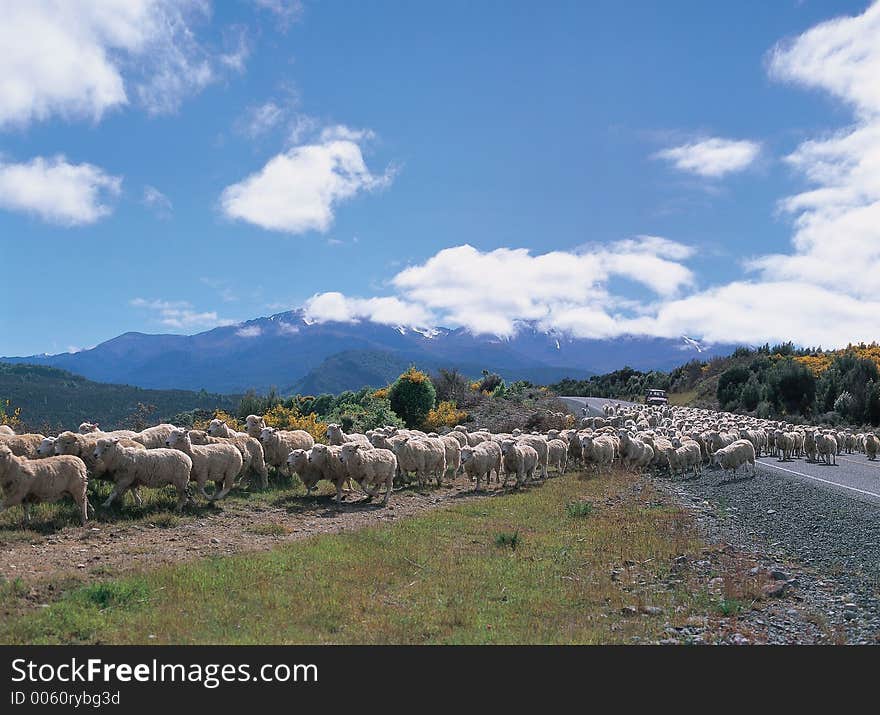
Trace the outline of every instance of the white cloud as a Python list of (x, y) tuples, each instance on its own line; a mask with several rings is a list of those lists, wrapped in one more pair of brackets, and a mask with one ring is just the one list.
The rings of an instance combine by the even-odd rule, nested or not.
[(359, 141), (367, 137), (367, 133), (337, 127), (316, 143), (297, 146), (272, 158), (261, 170), (226, 188), (221, 195), (221, 208), (228, 217), (249, 222), (265, 229), (295, 234), (313, 230), (323, 232), (328, 230), (333, 221), (336, 205), (362, 192), (374, 190), (387, 186), (392, 178), (392, 171), (379, 175), (372, 174), (366, 166)]
[(122, 179), (108, 174), (101, 168), (88, 164), (70, 164), (62, 155), (49, 158), (37, 157), (26, 163), (0, 163), (0, 207), (14, 211), (20, 211), (37, 215), (46, 222), (69, 226), (90, 224), (111, 213), (111, 208), (107, 201), (120, 193)]
[(235, 129), (249, 138), (253, 139), (264, 135), (279, 125), (285, 117), (286, 109), (274, 101), (269, 101), (260, 105), (252, 106), (245, 112), (245, 116), (238, 122)]
[(141, 298), (136, 298), (130, 301), (132, 307), (148, 310), (154, 313), (154, 321), (165, 327), (180, 330), (204, 329), (235, 324), (235, 321), (220, 317), (215, 311), (198, 311), (187, 301), (148, 300)]
[(430, 324), (433, 316), (425, 308), (394, 297), (359, 298), (347, 297), (337, 292), (328, 292), (312, 296), (304, 305), (306, 320), (314, 322), (357, 322), (364, 319), (387, 325), (410, 325), (425, 326)]
[(173, 205), (169, 198), (153, 186), (147, 185), (144, 188), (142, 203), (151, 209), (161, 218), (170, 218), (173, 210)]
[(173, 112), (183, 99), (220, 78), (220, 66), (243, 65), (242, 45), (231, 54), (216, 56), (197, 41), (194, 27), (210, 17), (210, 2), (201, 0), (4, 0), (0, 29), (0, 127), (23, 126), (55, 116), (71, 119), (100, 120), (106, 112), (125, 106), (135, 99), (152, 114)]
[(716, 137), (701, 140), (666, 149), (654, 154), (655, 158), (669, 160), (678, 170), (709, 178), (720, 178), (730, 173), (744, 170), (756, 160), (760, 153), (760, 143), (746, 140), (731, 140)]
[(252, 325), (248, 326), (245, 326), (236, 331), (236, 335), (239, 337), (248, 338), (259, 337), (262, 333), (262, 328), (257, 325)]
[(279, 22), (281, 22), (283, 27), (297, 20), (301, 17), (303, 10), (303, 5), (302, 0), (253, 0), (255, 5), (272, 13)]
[(613, 332), (614, 317), (609, 313), (621, 307), (622, 301), (608, 293), (607, 284), (612, 277), (623, 277), (641, 284), (658, 295), (671, 297), (694, 282), (689, 268), (665, 256), (685, 257), (691, 255), (691, 248), (664, 238), (644, 236), (606, 246), (583, 247), (577, 252), (555, 252), (533, 255), (526, 249), (504, 248), (483, 252), (467, 244), (442, 250), (422, 264), (405, 268), (390, 281), (400, 295), (381, 298), (349, 298), (339, 293), (324, 293), (313, 297), (306, 305), (306, 316), (311, 320), (354, 321), (368, 318), (381, 323), (425, 326), (440, 323), (466, 327), (476, 333), (512, 335), (523, 321), (533, 321), (548, 328), (561, 327), (604, 336)]

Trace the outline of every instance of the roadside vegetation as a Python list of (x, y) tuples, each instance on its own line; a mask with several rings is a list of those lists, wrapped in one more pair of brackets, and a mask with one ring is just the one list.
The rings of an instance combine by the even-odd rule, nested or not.
[[(340, 534), (311, 537), (266, 552), (211, 558), (57, 589), (57, 598), (40, 610), (27, 603), (27, 587), (14, 580), (0, 586), (0, 643), (617, 643), (659, 639), (665, 624), (726, 617), (731, 603), (748, 604), (759, 598), (760, 586), (742, 563), (730, 562), (699, 580), (679, 574), (676, 564), (713, 550), (701, 541), (691, 514), (673, 504), (642, 478), (617, 470), (609, 476), (587, 479), (572, 473), (524, 491), (471, 500), (385, 525)], [(708, 576), (725, 581), (722, 591), (710, 588)]]

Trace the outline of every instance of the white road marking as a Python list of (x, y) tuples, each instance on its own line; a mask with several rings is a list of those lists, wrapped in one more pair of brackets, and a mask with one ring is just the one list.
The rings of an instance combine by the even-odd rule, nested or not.
[(852, 487), (847, 485), (813, 476), (775, 465), (758, 461), (759, 464), (800, 476), (813, 480), (853, 491), (862, 494), (880, 498), (880, 494), (873, 492)]

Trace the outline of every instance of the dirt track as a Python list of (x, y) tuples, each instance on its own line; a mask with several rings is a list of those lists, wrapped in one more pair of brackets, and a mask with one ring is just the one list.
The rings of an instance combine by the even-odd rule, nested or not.
[(52, 580), (64, 580), (111, 574), (206, 557), (269, 549), (284, 543), (323, 533), (336, 533), (384, 523), (454, 502), (504, 493), (501, 489), (479, 495), (472, 493), (472, 485), (466, 477), (458, 477), (454, 484), (423, 492), (409, 488), (394, 492), (387, 508), (381, 506), (381, 499), (369, 504), (360, 493), (349, 495), (339, 511), (331, 496), (306, 497), (280, 492), (277, 498), (255, 502), (232, 498), (195, 515), (183, 514), (171, 527), (141, 522), (91, 522), (86, 528), (72, 527), (47, 535), (28, 532), (33, 538), (25, 539), (13, 532), (0, 533), (0, 581), (20, 579), (28, 586), (48, 583)]

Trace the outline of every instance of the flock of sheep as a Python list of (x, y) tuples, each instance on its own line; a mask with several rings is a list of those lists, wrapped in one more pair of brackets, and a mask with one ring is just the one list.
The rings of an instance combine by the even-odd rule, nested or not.
[[(503, 487), (512, 479), (517, 487), (571, 467), (599, 472), (617, 463), (630, 470), (667, 470), (673, 476), (690, 472), (699, 477), (705, 464), (713, 464), (733, 473), (749, 464), (754, 474), (756, 456), (772, 455), (781, 460), (800, 458), (834, 464), (839, 453), (859, 451), (876, 460), (880, 441), (874, 433), (814, 428), (693, 408), (668, 406), (616, 405), (608, 403), (603, 417), (584, 417), (578, 429), (553, 429), (528, 435), (517, 430), (505, 435), (458, 426), (441, 434), (387, 427), (346, 435), (337, 424), (327, 427), (328, 444), (316, 444), (310, 434), (301, 430), (288, 431), (267, 427), (262, 416), (248, 415), (243, 433), (216, 419), (203, 431), (160, 424), (138, 432), (126, 430), (102, 432), (96, 423), (83, 422), (78, 431), (48, 437), (38, 434), (17, 435), (6, 426), (0, 426), (0, 484), (4, 496), (0, 512), (20, 504), (28, 522), (32, 503), (55, 502), (68, 495), (76, 502), (84, 525), (89, 517), (88, 483), (90, 479), (112, 480), (114, 487), (104, 507), (130, 493), (141, 504), (140, 488), (175, 488), (178, 511), (193, 499), (191, 484), (202, 498), (214, 501), (224, 498), (241, 478), (257, 478), (262, 489), (268, 485), (268, 466), (285, 475), (297, 474), (310, 494), (320, 480), (334, 485), (338, 505), (345, 490), (358, 486), (371, 500), (384, 488), (383, 505), (387, 504), (395, 480), (415, 476), (421, 487), (465, 472), (479, 490), (492, 479)], [(205, 491), (207, 482), (215, 483), (212, 496)]]

